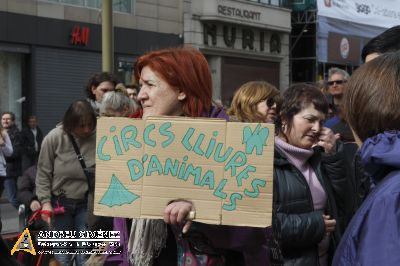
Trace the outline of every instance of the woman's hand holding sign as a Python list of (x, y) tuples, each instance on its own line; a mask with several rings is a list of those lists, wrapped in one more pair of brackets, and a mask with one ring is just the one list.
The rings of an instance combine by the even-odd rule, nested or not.
[(179, 224), (184, 223), (184, 226), (182, 232), (185, 233), (188, 231), (192, 223), (192, 221), (195, 217), (195, 209), (192, 203), (192, 202), (184, 200), (178, 200), (172, 202), (168, 204), (164, 211), (164, 222), (168, 224)]

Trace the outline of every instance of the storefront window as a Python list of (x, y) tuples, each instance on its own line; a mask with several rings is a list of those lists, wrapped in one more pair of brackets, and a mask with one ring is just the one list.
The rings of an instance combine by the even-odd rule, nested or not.
[[(62, 4), (63, 4), (79, 6), (93, 8), (101, 9), (102, 4), (102, 0), (43, 0), (41, 1), (54, 2)], [(127, 13), (133, 14), (133, 0), (113, 0), (113, 11)]]
[(133, 58), (119, 57), (117, 61), (117, 74), (120, 80), (126, 85), (132, 84), (133, 82), (133, 78), (134, 72), (133, 68), (135, 59)]
[(21, 115), (22, 105), (25, 100), (26, 99), (21, 97), (22, 91), (22, 65), (23, 55), (15, 53), (0, 52), (0, 75), (1, 79), (0, 86), (0, 112), (9, 111), (15, 113), (18, 126), (21, 127)]

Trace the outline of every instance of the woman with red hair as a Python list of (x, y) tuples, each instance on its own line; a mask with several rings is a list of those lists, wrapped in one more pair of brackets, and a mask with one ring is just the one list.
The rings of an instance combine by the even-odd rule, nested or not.
[[(121, 232), (122, 255), (109, 257), (107, 261), (119, 265), (186, 265), (266, 265), (266, 254), (264, 229), (209, 225), (193, 222), (188, 218), (195, 210), (190, 200), (174, 200), (164, 210), (164, 220), (133, 219), (130, 231), (126, 219), (114, 218), (114, 229)], [(151, 52), (139, 57), (135, 65), (135, 77), (140, 86), (138, 98), (143, 108), (142, 117), (157, 116), (177, 116), (222, 118), (229, 120), (224, 110), (212, 106), (212, 80), (206, 59), (199, 51), (193, 48), (184, 47), (165, 49)], [(129, 240), (124, 242), (128, 231), (130, 232)]]
[(193, 48), (175, 48), (161, 50), (146, 54), (140, 57), (137, 61), (135, 67), (135, 77), (139, 82), (140, 90), (138, 99), (143, 106), (143, 117), (147, 117), (153, 115), (168, 115), (177, 116), (182, 115), (190, 117), (207, 117), (212, 107), (212, 81), (207, 62), (203, 55), (197, 50)]

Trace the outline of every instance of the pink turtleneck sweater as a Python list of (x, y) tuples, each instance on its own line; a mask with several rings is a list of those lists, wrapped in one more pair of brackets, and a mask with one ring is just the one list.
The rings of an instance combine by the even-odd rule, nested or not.
[[(308, 159), (313, 155), (314, 151), (311, 149), (303, 149), (289, 144), (278, 137), (275, 137), (275, 144), (278, 149), (285, 155), (289, 162), (297, 168), (302, 174), (305, 178), (309, 186), (311, 192), (314, 208), (314, 210), (318, 210), (324, 212), (326, 207), (327, 197), (326, 193), (316, 175), (314, 170), (308, 162)], [(323, 240), (319, 244), (320, 265), (327, 265), (328, 254), (327, 253), (329, 245), (329, 238), (326, 234)]]

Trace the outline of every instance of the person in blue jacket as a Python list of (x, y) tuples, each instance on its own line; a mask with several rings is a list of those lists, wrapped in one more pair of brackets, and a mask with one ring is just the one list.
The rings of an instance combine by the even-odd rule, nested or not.
[(335, 253), (333, 265), (360, 265), (364, 266), (373, 265), (400, 265), (400, 152), (400, 51), (380, 56), (365, 64), (355, 72), (348, 83), (344, 98), (344, 109), (349, 123), (360, 146), (361, 159), (367, 173), (371, 176), (375, 185), (352, 219)]

